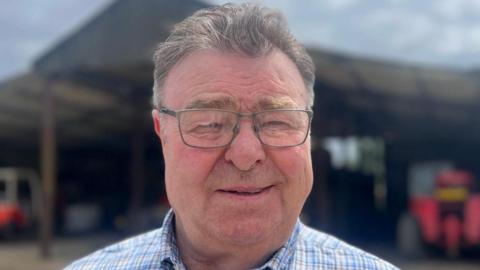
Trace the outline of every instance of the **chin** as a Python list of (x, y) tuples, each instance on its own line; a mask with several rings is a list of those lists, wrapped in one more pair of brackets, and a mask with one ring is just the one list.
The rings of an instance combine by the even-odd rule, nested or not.
[[(276, 242), (275, 239), (281, 237), (282, 235), (282, 222), (286, 222), (278, 215), (273, 215), (256, 216), (235, 216), (227, 218), (221, 218), (217, 219), (213, 228), (212, 228), (216, 237), (224, 242), (234, 245), (240, 246), (251, 245), (268, 241), (272, 241)], [(289, 235), (288, 231), (283, 234)]]

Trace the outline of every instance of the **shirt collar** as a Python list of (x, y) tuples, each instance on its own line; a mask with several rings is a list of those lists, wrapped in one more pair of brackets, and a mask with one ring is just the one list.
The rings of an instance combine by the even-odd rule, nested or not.
[[(173, 210), (170, 209), (165, 218), (162, 227), (160, 235), (162, 246), (159, 256), (162, 263), (166, 263), (171, 264), (185, 268), (183, 263), (180, 258), (177, 244), (176, 243), (174, 224), (175, 223)], [(288, 264), (293, 255), (298, 236), (301, 229), (301, 223), (297, 220), (296, 226), (295, 226), (291, 236), (285, 244), (278, 250), (274, 254), (266, 263), (257, 269), (265, 270), (269, 269), (274, 270), (285, 268)]]
[(169, 263), (175, 265), (183, 265), (179, 256), (178, 248), (176, 242), (174, 224), (174, 214), (171, 208), (166, 215), (163, 222), (160, 235), (160, 241), (162, 245), (159, 256), (162, 263)]
[(298, 236), (301, 229), (301, 223), (298, 219), (291, 236), (287, 242), (278, 250), (274, 254), (264, 265), (257, 269), (267, 270), (268, 269), (274, 270), (281, 269), (285, 269), (289, 264), (289, 260), (291, 260), (295, 251)]

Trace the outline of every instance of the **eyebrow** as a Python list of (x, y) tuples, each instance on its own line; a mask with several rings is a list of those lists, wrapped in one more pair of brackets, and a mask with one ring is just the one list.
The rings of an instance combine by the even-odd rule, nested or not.
[[(186, 109), (236, 109), (235, 101), (230, 97), (222, 97), (215, 99), (198, 99), (194, 100), (187, 104)], [(263, 98), (258, 100), (254, 106), (253, 110), (260, 111), (266, 110), (285, 109), (294, 109), (297, 107), (295, 102), (288, 97), (273, 97), (269, 98)]]
[(221, 98), (208, 100), (206, 99), (199, 99), (191, 101), (186, 107), (186, 109), (231, 109), (235, 108), (235, 103), (231, 97), (223, 97)]
[(289, 98), (287, 97), (280, 97), (276, 98), (272, 98), (262, 99), (258, 101), (256, 105), (256, 109), (260, 111), (263, 110), (286, 109), (293, 109), (297, 107), (295, 102)]

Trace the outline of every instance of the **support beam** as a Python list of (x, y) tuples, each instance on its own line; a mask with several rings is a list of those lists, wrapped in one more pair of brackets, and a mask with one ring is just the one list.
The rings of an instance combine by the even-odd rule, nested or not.
[(140, 109), (142, 107), (138, 106), (134, 116), (134, 120), (132, 123), (131, 155), (130, 171), (131, 179), (131, 193), (129, 209), (129, 230), (134, 233), (138, 232), (141, 228), (138, 217), (139, 212), (141, 211), (145, 188), (146, 183), (145, 170), (145, 126), (144, 111)]
[(332, 230), (331, 226), (333, 217), (330, 210), (331, 206), (329, 205), (332, 200), (329, 190), (330, 189), (328, 181), (328, 173), (330, 170), (330, 163), (331, 165), (330, 154), (320, 146), (317, 146), (311, 153), (312, 156), (314, 180), (311, 193), (307, 201), (306, 207), (306, 211), (309, 216), (309, 223), (315, 227), (327, 231)]
[(57, 173), (57, 167), (55, 121), (54, 94), (51, 81), (47, 78), (43, 91), (42, 129), (41, 130), (41, 151), (40, 158), (42, 185), (42, 212), (40, 222), (40, 253), (42, 258), (47, 258), (51, 257), (51, 248), (53, 229), (53, 214)]

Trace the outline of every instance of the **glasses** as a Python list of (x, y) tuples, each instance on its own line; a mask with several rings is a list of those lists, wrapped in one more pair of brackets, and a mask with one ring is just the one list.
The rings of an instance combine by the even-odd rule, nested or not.
[(291, 147), (300, 145), (304, 143), (309, 133), (313, 112), (309, 110), (286, 109), (270, 110), (252, 113), (240, 113), (233, 111), (214, 109), (188, 109), (175, 111), (162, 107), (160, 112), (177, 118), (180, 134), (184, 143), (189, 146), (199, 148), (218, 148), (227, 146), (231, 143), (238, 133), (240, 128), (239, 124), (242, 117), (252, 117), (252, 127), (257, 137), (262, 144), (274, 147)]

